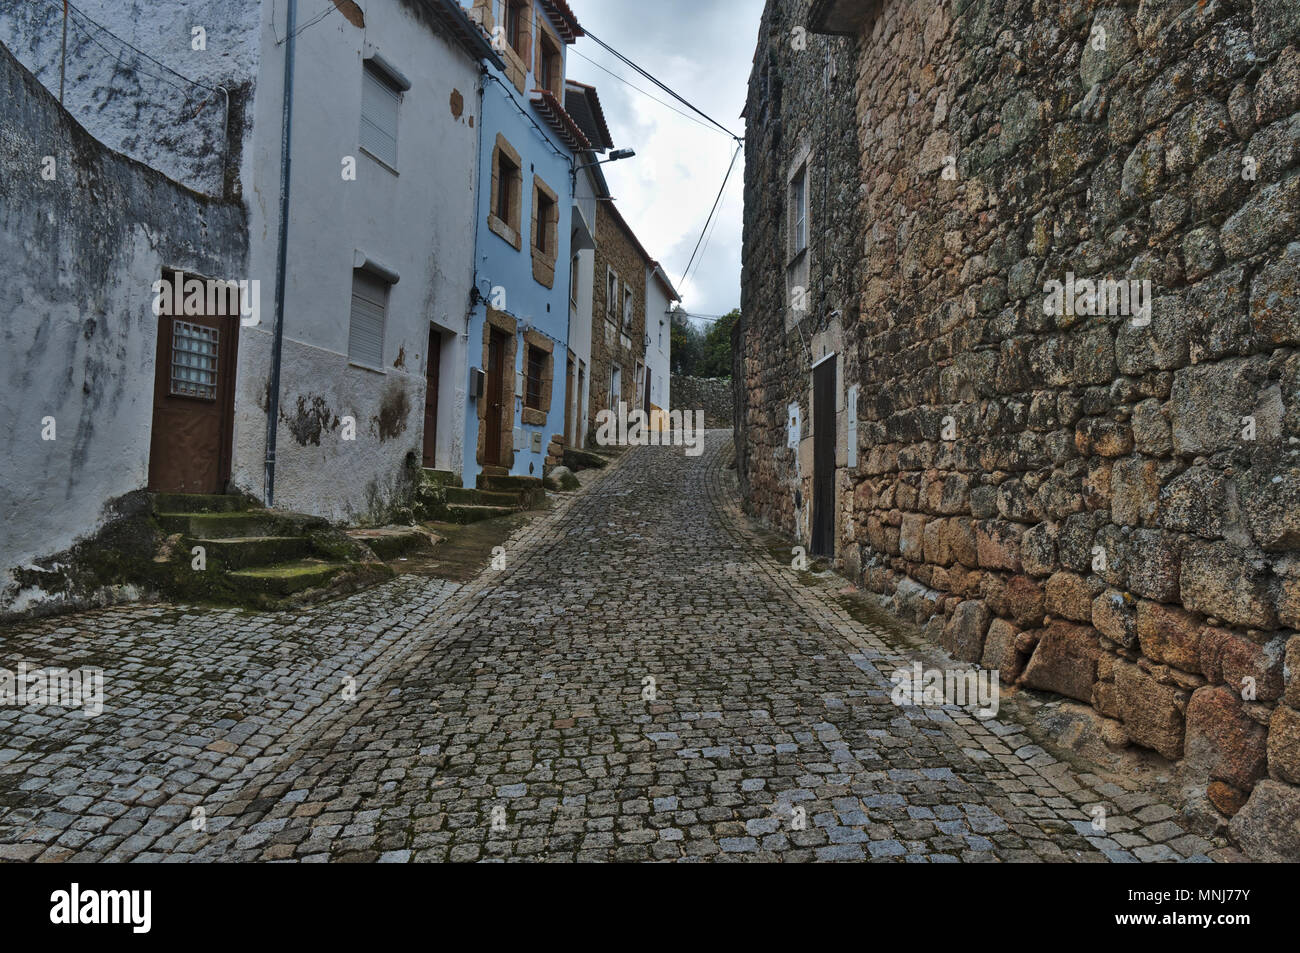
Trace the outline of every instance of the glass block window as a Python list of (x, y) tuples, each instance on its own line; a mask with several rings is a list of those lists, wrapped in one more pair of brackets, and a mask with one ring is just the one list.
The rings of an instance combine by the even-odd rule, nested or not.
[(216, 401), (217, 395), (219, 333), (218, 329), (176, 321), (173, 325), (172, 361), (171, 368), (171, 395), (182, 396)]

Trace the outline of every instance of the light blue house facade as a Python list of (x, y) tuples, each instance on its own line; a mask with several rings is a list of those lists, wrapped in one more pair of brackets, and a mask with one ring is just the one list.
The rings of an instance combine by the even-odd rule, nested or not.
[(564, 108), (566, 48), (583, 32), (563, 0), (477, 0), (471, 14), (490, 35), (506, 69), (488, 65), (482, 83), (478, 214), (474, 224), (475, 274), (468, 321), (469, 369), (463, 480), (472, 487), (483, 473), (540, 478), (563, 455), (570, 359), (568, 344), (572, 275), (572, 220), (574, 159), (591, 145)]

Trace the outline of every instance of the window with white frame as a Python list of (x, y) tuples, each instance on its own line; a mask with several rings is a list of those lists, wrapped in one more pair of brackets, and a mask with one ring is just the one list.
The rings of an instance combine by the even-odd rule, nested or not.
[(388, 73), (376, 65), (373, 60), (367, 60), (363, 70), (363, 83), (360, 140), (361, 147), (372, 156), (395, 170), (397, 166), (398, 117), (402, 94), (401, 85)]
[(806, 249), (808, 243), (807, 200), (807, 167), (805, 163), (796, 173), (790, 186), (791, 217), (793, 241), (793, 253), (797, 254)]
[(374, 369), (382, 369), (386, 315), (390, 284), (370, 271), (356, 269), (353, 273), (353, 285), (348, 355), (350, 362)]
[(623, 320), (625, 328), (629, 328), (633, 325), (634, 303), (634, 292), (629, 288), (624, 287), (623, 310)]
[(616, 411), (622, 398), (621, 367), (616, 364), (612, 366), (611, 376), (610, 399), (609, 409)]
[(618, 279), (616, 274), (611, 269), (607, 269), (606, 317), (608, 321), (617, 323), (618, 308)]

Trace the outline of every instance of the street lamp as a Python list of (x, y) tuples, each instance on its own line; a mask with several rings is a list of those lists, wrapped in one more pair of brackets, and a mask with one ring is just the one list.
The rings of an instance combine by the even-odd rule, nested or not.
[(576, 179), (579, 172), (599, 165), (634, 157), (637, 153), (632, 149), (621, 149), (610, 152), (606, 159), (596, 161), (580, 166), (575, 165), (571, 172), (571, 178), (576, 189)]

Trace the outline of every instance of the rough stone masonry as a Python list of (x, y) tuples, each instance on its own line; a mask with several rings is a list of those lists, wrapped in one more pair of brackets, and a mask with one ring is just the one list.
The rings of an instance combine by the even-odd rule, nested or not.
[[(1183, 764), (1189, 811), (1222, 824), (1255, 856), (1300, 859), (1300, 385), (1300, 8), (1293, 0), (1148, 0), (1120, 5), (1067, 0), (944, 0), (936, 3), (768, 0), (749, 88), (738, 467), (749, 509), (802, 540), (809, 538), (814, 479), (813, 364), (835, 359), (835, 562), (960, 659), (999, 670), (1004, 680), (1092, 704), (1115, 745), (1134, 743)], [(1150, 282), (1149, 316), (1116, 294), (1089, 295), (1089, 282)], [(1077, 293), (1052, 297), (1055, 281)]]

